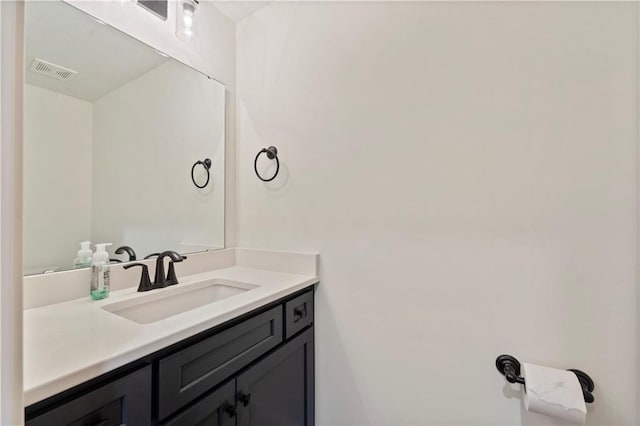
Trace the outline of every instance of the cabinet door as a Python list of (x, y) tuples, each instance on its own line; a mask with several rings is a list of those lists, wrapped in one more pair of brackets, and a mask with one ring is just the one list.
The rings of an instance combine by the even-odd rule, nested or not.
[(151, 372), (151, 367), (147, 366), (128, 375), (72, 400), (27, 421), (27, 426), (116, 426), (120, 425), (139, 426), (146, 426), (151, 424), (151, 389), (152, 385)]
[(235, 379), (223, 385), (188, 409), (174, 418), (163, 424), (163, 426), (235, 426), (236, 422), (235, 403)]
[(314, 340), (312, 327), (270, 355), (265, 358), (237, 377), (237, 404), (238, 426), (314, 426)]

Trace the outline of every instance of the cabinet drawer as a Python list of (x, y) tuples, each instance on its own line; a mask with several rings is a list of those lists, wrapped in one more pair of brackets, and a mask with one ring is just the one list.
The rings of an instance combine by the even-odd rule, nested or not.
[(313, 323), (314, 309), (313, 291), (309, 291), (285, 303), (285, 330), (287, 339), (291, 337), (306, 327)]
[(160, 419), (165, 418), (199, 396), (208, 391), (245, 366), (283, 341), (282, 320), (282, 306), (278, 306), (270, 310), (245, 321), (163, 359), (159, 363), (159, 401), (158, 406)]
[(97, 425), (115, 426), (124, 424), (146, 426), (151, 425), (151, 399), (152, 389), (151, 367), (148, 366), (61, 405), (45, 413), (27, 421), (26, 426), (93, 426)]

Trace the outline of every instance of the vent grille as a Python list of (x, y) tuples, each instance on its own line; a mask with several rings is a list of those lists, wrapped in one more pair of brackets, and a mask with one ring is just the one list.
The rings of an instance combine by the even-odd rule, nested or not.
[(65, 81), (69, 81), (73, 79), (78, 73), (78, 72), (43, 60), (38, 58), (35, 58), (30, 68), (33, 71), (39, 74), (43, 75), (60, 80)]

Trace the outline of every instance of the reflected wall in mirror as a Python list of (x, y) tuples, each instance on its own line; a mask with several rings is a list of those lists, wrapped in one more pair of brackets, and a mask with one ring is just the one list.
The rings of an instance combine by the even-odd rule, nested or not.
[[(71, 269), (80, 241), (111, 242), (110, 258), (125, 260), (129, 257), (113, 254), (118, 245), (132, 246), (139, 259), (151, 253), (169, 249), (184, 253), (224, 247), (224, 187), (225, 89), (222, 84), (119, 31), (60, 1), (26, 3), (24, 131), (24, 254), (25, 274)], [(191, 178), (192, 164), (207, 157), (212, 161), (209, 183), (204, 189), (197, 188)], [(199, 166), (193, 171), (198, 184), (206, 182), (206, 168)]]

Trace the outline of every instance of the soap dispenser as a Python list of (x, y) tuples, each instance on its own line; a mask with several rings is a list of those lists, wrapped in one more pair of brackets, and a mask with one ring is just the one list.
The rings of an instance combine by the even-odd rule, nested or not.
[(96, 244), (96, 251), (93, 255), (91, 263), (91, 280), (90, 295), (93, 300), (98, 300), (108, 297), (110, 288), (110, 283), (109, 256), (106, 250), (106, 247), (111, 245), (111, 243), (102, 243), (100, 244)]
[(80, 249), (77, 253), (77, 257), (75, 259), (73, 263), (73, 267), (74, 269), (90, 267), (91, 265), (93, 252), (90, 248), (91, 241), (84, 241), (80, 243)]

